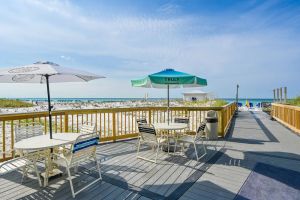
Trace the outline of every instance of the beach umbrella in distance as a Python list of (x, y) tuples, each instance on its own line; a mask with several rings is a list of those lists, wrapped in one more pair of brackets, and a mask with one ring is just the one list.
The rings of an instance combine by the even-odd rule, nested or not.
[(169, 102), (170, 102), (169, 95), (169, 89), (172, 88), (193, 87), (197, 87), (206, 86), (207, 84), (207, 80), (205, 79), (200, 78), (194, 75), (192, 75), (182, 72), (176, 71), (173, 69), (165, 69), (165, 70), (149, 75), (144, 78), (135, 80), (131, 80), (131, 83), (133, 87), (155, 88), (166, 88), (167, 90), (167, 97), (168, 101), (167, 106), (168, 122), (169, 124), (169, 107), (170, 109)]
[(51, 110), (52, 108), (51, 103), (49, 83), (70, 82), (85, 82), (100, 78), (106, 78), (103, 76), (99, 76), (95, 74), (74, 69), (58, 66), (60, 65), (47, 61), (43, 62), (37, 62), (33, 64), (22, 66), (14, 67), (12, 68), (0, 69), (0, 83), (37, 83), (46, 84), (47, 88), (48, 105), (49, 127), (50, 137), (52, 140), (52, 119)]

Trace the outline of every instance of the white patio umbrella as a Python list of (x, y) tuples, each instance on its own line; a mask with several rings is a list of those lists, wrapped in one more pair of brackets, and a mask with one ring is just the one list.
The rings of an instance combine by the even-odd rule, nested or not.
[(0, 83), (42, 83), (40, 84), (46, 83), (47, 87), (48, 105), (49, 127), (50, 135), (50, 139), (52, 139), (52, 119), (51, 110), (52, 108), (50, 100), (50, 94), (49, 83), (70, 82), (85, 82), (100, 78), (106, 78), (103, 76), (98, 76), (98, 75), (82, 71), (69, 68), (62, 67), (57, 64), (51, 62), (45, 61), (47, 62), (37, 62), (33, 64), (22, 66), (14, 67), (12, 68), (0, 69)]

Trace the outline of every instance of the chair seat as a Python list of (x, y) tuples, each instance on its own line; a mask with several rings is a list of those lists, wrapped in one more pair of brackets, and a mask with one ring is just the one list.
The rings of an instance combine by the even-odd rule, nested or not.
[(183, 136), (178, 139), (177, 142), (181, 142), (194, 143), (194, 137), (193, 136), (185, 135), (187, 136)]
[(3, 175), (13, 171), (15, 171), (21, 168), (26, 166), (30, 161), (28, 159), (24, 158), (16, 158), (14, 159), (0, 163), (0, 175)]

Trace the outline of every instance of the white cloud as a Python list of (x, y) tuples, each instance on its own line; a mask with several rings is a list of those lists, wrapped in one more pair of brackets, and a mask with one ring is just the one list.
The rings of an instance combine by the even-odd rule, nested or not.
[[(91, 89), (83, 88), (83, 96), (95, 96), (93, 90), (98, 89), (100, 96), (114, 96), (115, 91), (119, 89), (120, 85), (125, 88), (118, 95), (125, 97), (139, 95), (141, 90), (131, 88), (129, 80), (172, 66), (176, 66), (178, 70), (194, 73), (208, 79), (209, 85), (208, 90), (213, 91), (221, 96), (233, 96), (231, 88), (238, 82), (246, 89), (249, 95), (263, 96), (265, 93), (257, 91), (257, 87), (263, 87), (262, 92), (279, 84), (273, 77), (279, 78), (283, 70), (287, 69), (290, 81), (281, 84), (293, 85), (295, 75), (296, 65), (300, 61), (298, 56), (300, 52), (298, 32), (294, 32), (294, 26), (290, 25), (296, 18), (285, 16), (289, 21), (282, 30), (280, 26), (271, 26), (271, 18), (262, 15), (271, 5), (266, 4), (260, 7), (241, 14), (233, 19), (217, 18), (213, 16), (191, 15), (187, 14), (178, 16), (168, 17), (128, 15), (109, 13), (93, 15), (79, 6), (75, 5), (73, 1), (54, 1), (25, 0), (21, 1), (9, 1), (0, 7), (0, 54), (6, 56), (0, 65), (4, 67), (6, 63), (10, 64), (26, 64), (29, 58), (39, 60), (51, 59), (62, 64), (71, 65), (82, 67), (113, 78), (104, 87), (96, 86), (103, 83), (91, 84)], [(173, 4), (164, 4), (157, 11), (172, 15), (182, 10), (180, 6)], [(254, 75), (256, 80), (254, 86), (250, 83)], [(62, 88), (57, 95), (67, 93)], [(77, 95), (69, 90), (70, 96)], [(4, 89), (0, 89), (3, 94), (7, 94)], [(164, 92), (160, 91), (158, 93), (164, 96)], [(176, 90), (174, 94), (180, 95)], [(8, 59), (15, 59), (9, 62)]]

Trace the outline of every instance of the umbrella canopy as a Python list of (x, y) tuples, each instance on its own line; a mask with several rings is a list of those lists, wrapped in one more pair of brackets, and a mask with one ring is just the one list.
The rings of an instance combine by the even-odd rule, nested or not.
[(199, 77), (182, 72), (176, 71), (173, 69), (166, 69), (164, 70), (147, 76), (147, 77), (140, 79), (131, 81), (132, 85), (132, 86), (136, 87), (155, 88), (169, 88), (167, 87), (172, 88), (191, 87), (199, 87), (208, 85), (206, 79), (199, 78)]
[(0, 83), (43, 83), (47, 84), (48, 106), (49, 123), (50, 137), (52, 140), (52, 125), (51, 108), (52, 108), (50, 100), (50, 95), (49, 82), (53, 83), (64, 82), (85, 82), (96, 79), (101, 78), (105, 78), (104, 76), (100, 76), (90, 73), (59, 66), (59, 65), (51, 62), (45, 61), (47, 62), (37, 62), (33, 64), (11, 68), (4, 69), (0, 69)]
[(199, 87), (208, 85), (206, 79), (199, 78), (199, 77), (182, 72), (176, 71), (173, 69), (165, 69), (165, 70), (149, 75), (146, 77), (141, 79), (133, 80), (131, 82), (133, 87), (157, 88), (167, 88), (168, 96), (168, 123), (169, 121), (169, 89), (171, 88), (192, 87)]
[(59, 66), (59, 65), (51, 62), (45, 61), (47, 62), (37, 62), (33, 64), (28, 65), (4, 69), (0, 69), (0, 83), (46, 83), (46, 76), (50, 77), (49, 78), (49, 82), (53, 83), (60, 82), (85, 82), (96, 79), (100, 78), (104, 78), (103, 76), (99, 76), (91, 73), (73, 69)]

